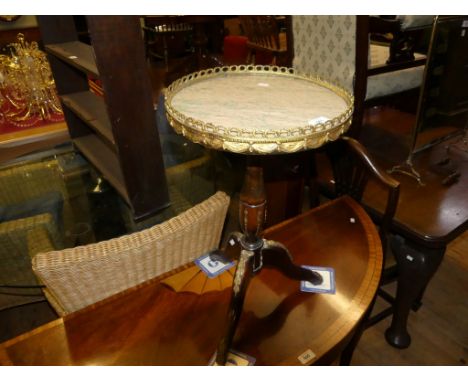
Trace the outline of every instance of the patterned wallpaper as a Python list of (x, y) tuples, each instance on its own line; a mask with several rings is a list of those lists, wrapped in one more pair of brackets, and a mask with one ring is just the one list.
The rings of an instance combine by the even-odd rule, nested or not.
[(324, 79), (342, 86), (346, 88), (353, 94), (353, 83), (355, 71), (356, 26), (356, 16), (293, 16), (293, 22), (294, 50), (295, 54), (293, 66), (296, 70), (310, 74), (316, 74)]

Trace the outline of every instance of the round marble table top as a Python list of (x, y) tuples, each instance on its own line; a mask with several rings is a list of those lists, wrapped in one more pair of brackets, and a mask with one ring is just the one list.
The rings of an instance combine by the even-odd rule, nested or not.
[(252, 66), (238, 66), (212, 69), (195, 73), (184, 77), (172, 84), (166, 92), (166, 107), (168, 119), (174, 129), (191, 140), (212, 148), (236, 152), (259, 154), (293, 152), (320, 146), (327, 141), (335, 139), (349, 127), (352, 114), (352, 96), (344, 90), (319, 79), (296, 74), (292, 69), (274, 67)]

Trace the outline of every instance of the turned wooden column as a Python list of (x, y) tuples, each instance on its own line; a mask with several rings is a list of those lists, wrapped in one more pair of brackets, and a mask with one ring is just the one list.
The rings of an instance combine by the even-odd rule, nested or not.
[(263, 168), (258, 163), (258, 158), (252, 156), (248, 158), (248, 162), (243, 186), (241, 190), (239, 204), (239, 220), (242, 233), (233, 233), (229, 241), (238, 263), (234, 277), (230, 305), (227, 317), (226, 331), (218, 346), (215, 365), (226, 365), (227, 356), (242, 312), (246, 291), (251, 278), (260, 272), (263, 266), (276, 268), (287, 277), (298, 280), (307, 280), (316, 285), (322, 282), (322, 277), (317, 273), (294, 264), (293, 260), (286, 247), (274, 241), (265, 240), (261, 237), (266, 218), (267, 205), (263, 174)]
[(242, 244), (245, 249), (253, 250), (259, 248), (262, 244), (261, 233), (262, 233), (266, 217), (266, 196), (263, 177), (263, 168), (257, 165), (255, 166), (249, 165), (246, 170), (245, 180), (240, 194), (239, 209), (239, 220), (241, 229), (244, 234)]

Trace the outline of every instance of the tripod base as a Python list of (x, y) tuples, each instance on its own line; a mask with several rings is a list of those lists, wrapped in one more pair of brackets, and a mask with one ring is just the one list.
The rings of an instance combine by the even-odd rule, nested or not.
[[(216, 251), (211, 255), (215, 260), (217, 256), (223, 255), (231, 260), (238, 260), (236, 271), (234, 276), (230, 306), (228, 311), (226, 328), (225, 333), (218, 346), (216, 357), (214, 365), (225, 365), (228, 352), (231, 346), (235, 331), (241, 315), (246, 291), (251, 278), (255, 275), (260, 272), (263, 267), (269, 267), (277, 269), (287, 277), (296, 280), (305, 280), (317, 285), (323, 282), (322, 277), (317, 273), (294, 264), (292, 257), (286, 247), (279, 243), (274, 241), (258, 238), (256, 243), (261, 242), (253, 246), (246, 243), (245, 236), (235, 231), (229, 238), (227, 247), (222, 251)], [(257, 247), (252, 251), (251, 247)]]

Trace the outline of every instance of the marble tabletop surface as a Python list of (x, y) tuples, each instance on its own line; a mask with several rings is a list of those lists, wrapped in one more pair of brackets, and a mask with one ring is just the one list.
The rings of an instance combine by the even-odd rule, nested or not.
[(321, 123), (334, 118), (345, 112), (348, 106), (345, 99), (328, 88), (302, 78), (287, 76), (280, 76), (266, 73), (251, 75), (228, 75), (209, 78), (194, 82), (178, 91), (172, 99), (172, 106), (179, 112), (188, 117), (207, 123), (228, 128), (260, 130), (280, 130), (304, 127)]

